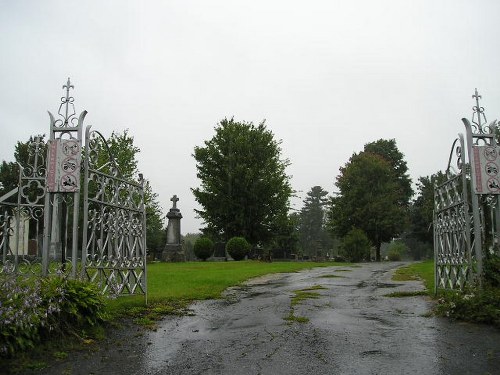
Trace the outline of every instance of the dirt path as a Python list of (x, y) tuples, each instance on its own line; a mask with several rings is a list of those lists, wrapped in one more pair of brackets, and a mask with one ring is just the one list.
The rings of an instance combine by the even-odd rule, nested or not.
[[(157, 331), (142, 333), (132, 329), (126, 334), (116, 332), (98, 352), (76, 354), (39, 374), (317, 374), (500, 374), (500, 331), (489, 327), (448, 322), (444, 319), (428, 316), (431, 302), (424, 297), (391, 298), (384, 295), (391, 292), (417, 290), (423, 288), (419, 282), (391, 282), (392, 271), (401, 263), (382, 263), (378, 264), (365, 264), (360, 267), (325, 268), (253, 280), (247, 286), (228, 290), (225, 299), (200, 302), (193, 305), (195, 316), (165, 318)], [(299, 301), (292, 307), (291, 303), (296, 291), (319, 286), (324, 287), (313, 291), (320, 294), (319, 298)], [(284, 317), (295, 317), (287, 322)]]

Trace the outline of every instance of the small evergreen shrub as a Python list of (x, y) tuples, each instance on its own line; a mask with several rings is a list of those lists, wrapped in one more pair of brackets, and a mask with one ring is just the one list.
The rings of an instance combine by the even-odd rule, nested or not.
[(195, 242), (193, 247), (193, 251), (196, 257), (204, 261), (210, 257), (211, 257), (214, 251), (214, 245), (213, 241), (206, 237), (200, 237)]
[(346, 259), (351, 262), (359, 262), (370, 258), (370, 254), (371, 244), (368, 238), (363, 230), (355, 228), (353, 228), (343, 239), (341, 246), (341, 255)]
[(227, 242), (226, 246), (226, 250), (232, 258), (236, 261), (243, 260), (249, 253), (251, 249), (251, 246), (244, 237), (233, 237)]

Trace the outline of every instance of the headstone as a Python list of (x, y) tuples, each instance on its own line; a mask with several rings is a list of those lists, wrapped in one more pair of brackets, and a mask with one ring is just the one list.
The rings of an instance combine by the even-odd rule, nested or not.
[(170, 199), (173, 203), (172, 207), (167, 214), (168, 223), (167, 226), (167, 242), (164, 249), (162, 253), (162, 260), (165, 261), (176, 262), (185, 261), (185, 256), (182, 245), (181, 240), (181, 229), (180, 220), (182, 219), (182, 215), (177, 207), (177, 203), (180, 199), (175, 195)]
[(10, 241), (10, 245), (12, 253), (21, 256), (28, 255), (28, 244), (29, 222), (29, 217), (27, 213), (23, 211), (17, 211), (17, 209), (13, 218), (11, 227), (12, 229), (12, 233)]

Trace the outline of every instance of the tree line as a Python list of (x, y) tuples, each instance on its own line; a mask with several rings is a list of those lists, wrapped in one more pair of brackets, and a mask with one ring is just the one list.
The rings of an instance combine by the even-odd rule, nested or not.
[[(340, 169), (331, 194), (321, 186), (313, 185), (307, 193), (300, 211), (291, 211), (291, 200), (296, 194), (291, 185), (291, 177), (286, 173), (291, 161), (282, 157), (281, 143), (263, 121), (257, 124), (225, 118), (215, 126), (213, 137), (194, 149), (193, 155), (200, 184), (190, 190), (201, 207), (195, 212), (203, 221), (202, 235), (216, 242), (225, 242), (234, 237), (244, 237), (251, 245), (252, 250), (250, 256), (272, 258), (324, 259), (338, 257), (353, 261), (375, 259), (380, 261), (382, 245), (398, 237), (407, 253), (417, 259), (430, 254), (432, 246), (433, 185), (444, 178), (442, 172), (418, 179), (416, 197), (412, 200), (414, 194), (407, 164), (394, 139), (380, 139), (366, 144), (362, 151), (354, 153)], [(124, 179), (138, 179), (137, 156), (141, 150), (134, 145), (134, 138), (126, 130), (121, 133), (113, 132), (107, 140), (110, 150), (120, 167)], [(150, 253), (160, 253), (165, 243), (164, 217), (156, 194), (147, 180), (144, 188), (147, 219), (147, 246)], [(15, 146), (14, 162), (3, 161), (0, 166), (0, 196), (15, 188), (18, 182), (18, 163), (25, 166), (28, 161), (28, 142), (19, 142)]]
[(257, 125), (225, 118), (215, 128), (215, 135), (202, 146), (195, 147), (194, 155), (200, 186), (192, 189), (194, 196), (202, 208), (196, 212), (204, 222), (203, 235), (218, 241), (226, 241), (235, 236), (242, 236), (252, 244), (255, 256), (269, 256), (323, 259), (336, 256), (353, 261), (376, 259), (381, 260), (381, 246), (397, 237), (401, 241), (392, 249), (399, 253), (404, 250), (416, 260), (432, 252), (432, 234), (433, 186), (437, 179), (442, 178), (442, 174), (419, 178), (417, 185), (417, 197), (412, 200), (414, 194), (407, 164), (394, 139), (381, 139), (366, 144), (361, 152), (355, 152), (341, 169), (334, 183), (336, 190), (330, 194), (320, 186), (313, 186), (304, 199), (302, 209), (297, 212), (291, 212), (290, 201), (295, 194), (286, 171), (291, 161), (282, 157), (281, 144), (263, 122)]

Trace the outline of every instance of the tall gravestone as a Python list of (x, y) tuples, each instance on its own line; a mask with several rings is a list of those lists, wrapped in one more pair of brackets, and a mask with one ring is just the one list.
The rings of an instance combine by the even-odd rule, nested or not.
[(180, 220), (182, 219), (182, 215), (177, 207), (177, 203), (180, 199), (175, 195), (170, 199), (173, 203), (172, 207), (167, 214), (168, 223), (167, 226), (167, 242), (164, 249), (162, 253), (162, 260), (165, 261), (176, 262), (185, 261), (185, 256), (182, 245), (181, 240), (181, 229)]

